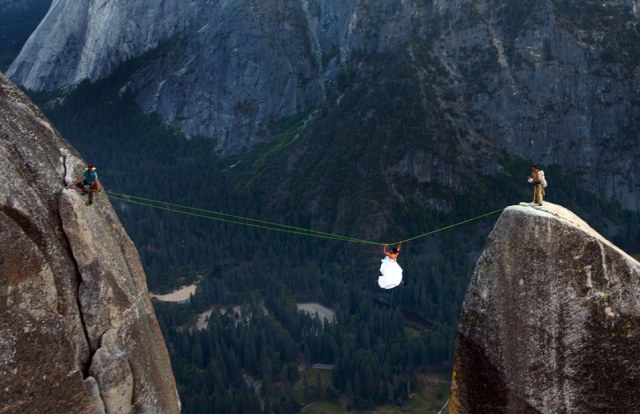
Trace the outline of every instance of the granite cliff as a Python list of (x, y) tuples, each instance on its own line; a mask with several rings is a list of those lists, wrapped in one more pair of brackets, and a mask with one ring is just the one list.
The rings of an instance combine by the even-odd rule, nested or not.
[[(573, 0), (515, 1), (436, 0), (427, 2), (388, 0), (375, 1), (296, 0), (164, 1), (151, 8), (144, 1), (57, 0), (7, 73), (19, 85), (35, 91), (58, 90), (109, 75), (129, 59), (139, 59), (135, 71), (121, 82), (121, 92), (132, 94), (140, 108), (181, 129), (188, 136), (212, 137), (222, 154), (233, 154), (274, 138), (279, 131), (274, 121), (302, 113), (298, 134), (304, 142), (327, 141), (325, 130), (354, 128), (352, 139), (369, 143), (347, 142), (342, 146), (369, 145), (382, 149), (387, 142), (411, 142), (395, 148), (401, 159), (391, 164), (368, 157), (355, 168), (381, 165), (383, 175), (416, 181), (421, 187), (412, 196), (418, 203), (447, 210), (450, 202), (433, 188), (441, 185), (458, 194), (466, 192), (474, 170), (492, 175), (501, 171), (500, 158), (514, 156), (548, 165), (561, 165), (569, 173), (580, 175), (586, 188), (633, 210), (640, 209), (640, 177), (631, 166), (638, 155), (635, 132), (640, 128), (640, 41), (638, 0), (577, 1)], [(334, 151), (309, 144), (312, 151)]]
[(477, 264), (465, 298), (456, 345), (450, 407), (451, 413), (573, 413), (636, 412), (640, 404), (640, 364), (640, 264), (601, 236), (571, 212), (557, 205), (546, 203), (544, 212), (528, 206), (513, 206), (506, 209), (498, 221)]
[(0, 383), (0, 413), (175, 413), (180, 411), (175, 383), (167, 351), (148, 296), (145, 277), (136, 249), (122, 227), (107, 198), (102, 196), (93, 206), (86, 206), (84, 198), (76, 191), (63, 189), (83, 170), (84, 162), (71, 146), (63, 139), (25, 95), (0, 74), (0, 212)]

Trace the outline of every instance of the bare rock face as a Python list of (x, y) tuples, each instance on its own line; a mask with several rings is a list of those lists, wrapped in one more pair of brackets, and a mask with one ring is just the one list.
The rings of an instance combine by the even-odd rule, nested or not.
[[(408, 176), (422, 183), (441, 185), (462, 195), (478, 169), (492, 176), (503, 168), (497, 160), (511, 155), (546, 165), (561, 165), (570, 173), (581, 176), (584, 187), (633, 211), (640, 211), (640, 175), (633, 166), (640, 155), (636, 133), (640, 128), (640, 25), (640, 0), (566, 1), (439, 0), (429, 1), (294, 0), (160, 1), (149, 7), (149, 1), (61, 0), (53, 2), (49, 12), (8, 69), (8, 76), (23, 87), (37, 91), (67, 90), (82, 81), (104, 78), (120, 68), (121, 92), (133, 97), (140, 108), (190, 136), (210, 137), (222, 155), (234, 154), (271, 140), (280, 132), (277, 120), (309, 112), (308, 122), (334, 106), (375, 136), (377, 128), (397, 129), (372, 111), (362, 111), (361, 98), (379, 95), (389, 109), (396, 106), (385, 86), (402, 78), (415, 93), (410, 118), (425, 120), (415, 123), (416, 142), (404, 150), (404, 164), (382, 172)], [(429, 190), (416, 196), (418, 203), (443, 210), (451, 209), (450, 202)], [(304, 135), (315, 136), (317, 127), (312, 121)], [(122, 65), (131, 58), (136, 62), (134, 66)]]
[(0, 236), (0, 413), (175, 413), (180, 411), (175, 383), (166, 349), (148, 297), (144, 273), (137, 253), (106, 197), (100, 195), (93, 206), (85, 206), (85, 199), (76, 191), (63, 189), (82, 171), (84, 163), (76, 152), (58, 134), (34, 105), (0, 73)]
[(601, 236), (575, 215), (561, 207), (546, 202), (543, 211), (527, 206), (513, 206), (506, 209), (498, 221), (478, 262), (465, 298), (456, 345), (450, 407), (451, 413), (636, 413), (640, 404), (640, 283), (640, 264)]
[(192, 8), (188, 2), (169, 0), (158, 2), (151, 8), (146, 1), (138, 0), (128, 1), (77, 0), (73, 1), (54, 1), (35, 33), (26, 43), (23, 50), (25, 54), (37, 58), (31, 61), (20, 58), (16, 59), (14, 71), (20, 72), (19, 83), (30, 89), (39, 90), (50, 88), (57, 88), (86, 79), (94, 80), (109, 74), (117, 64), (143, 53), (184, 28), (188, 21)]

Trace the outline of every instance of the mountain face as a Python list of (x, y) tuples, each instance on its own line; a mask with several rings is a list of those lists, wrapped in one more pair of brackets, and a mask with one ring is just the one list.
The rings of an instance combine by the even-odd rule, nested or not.
[(5, 72), (12, 62), (17, 56), (28, 38), (38, 25), (47, 12), (52, 1), (50, 0), (0, 0), (0, 71)]
[[(95, 79), (106, 76), (119, 64), (142, 53), (180, 30), (189, 18), (190, 8), (182, 2), (162, 2), (153, 7), (148, 7), (143, 1), (121, 2), (83, 0), (79, 1), (54, 1), (46, 15), (33, 35), (23, 47), (22, 57), (29, 56), (35, 60), (28, 63), (18, 57), (7, 73), (21, 73), (16, 77), (25, 88), (36, 90), (47, 90), (59, 88), (76, 83), (84, 79)], [(128, 16), (137, 16), (133, 20)], [(146, 22), (152, 26), (143, 26)]]
[[(640, 33), (638, 28), (639, 0), (612, 0), (600, 2), (565, 0), (524, 1), (468, 0), (423, 2), (387, 0), (373, 2), (324, 0), (306, 1), (265, 1), (247, 0), (178, 2), (167, 0), (152, 8), (140, 1), (59, 0), (55, 4), (7, 72), (18, 84), (35, 91), (54, 90), (109, 75), (126, 60), (137, 57), (136, 70), (122, 82), (121, 93), (132, 94), (142, 110), (157, 113), (165, 123), (178, 127), (188, 136), (205, 136), (215, 140), (221, 154), (232, 154), (271, 140), (281, 131), (276, 121), (295, 115), (301, 116), (293, 147), (287, 145), (282, 159), (292, 172), (319, 165), (311, 159), (335, 159), (333, 140), (340, 136), (339, 150), (358, 147), (361, 151), (348, 161), (354, 171), (375, 169), (378, 176), (385, 177), (386, 194), (442, 210), (451, 209), (451, 200), (441, 194), (468, 192), (478, 173), (492, 175), (502, 170), (500, 160), (511, 155), (545, 165), (559, 165), (569, 173), (579, 175), (585, 187), (632, 210), (640, 209), (640, 177), (632, 166), (638, 155), (637, 131), (640, 127)], [(413, 181), (415, 190), (403, 195), (393, 184), (400, 180)], [(293, 182), (283, 192), (293, 191)]]
[(84, 163), (72, 147), (61, 138), (39, 111), (19, 90), (0, 74), (0, 171), (3, 178), (0, 184), (0, 343), (0, 413), (72, 413), (179, 413), (179, 402), (168, 356), (148, 295), (144, 273), (137, 253), (107, 199), (100, 195), (93, 206), (85, 206), (85, 199), (76, 191), (62, 189), (83, 171)]
[(640, 403), (640, 367), (637, 362), (640, 346), (640, 264), (594, 231), (583, 221), (561, 206), (545, 203), (546, 212), (527, 206), (513, 206), (506, 209), (498, 221), (477, 264), (465, 298), (456, 344), (450, 413), (542, 413), (559, 412), (582, 413), (607, 412), (635, 412)]

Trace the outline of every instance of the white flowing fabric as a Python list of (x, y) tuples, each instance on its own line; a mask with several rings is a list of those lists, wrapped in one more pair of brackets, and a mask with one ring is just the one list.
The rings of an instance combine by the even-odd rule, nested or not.
[(382, 262), (380, 269), (381, 274), (378, 279), (378, 283), (381, 288), (386, 289), (391, 289), (397, 286), (401, 283), (403, 270), (402, 269), (395, 260), (386, 257), (380, 261)]

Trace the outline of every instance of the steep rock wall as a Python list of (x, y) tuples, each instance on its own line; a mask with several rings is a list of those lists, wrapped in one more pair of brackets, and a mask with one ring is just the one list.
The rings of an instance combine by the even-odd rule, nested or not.
[(640, 55), (640, 37), (636, 11), (637, 2), (600, 2), (596, 4), (571, 1), (547, 0), (538, 3), (522, 2), (505, 7), (498, 7), (491, 1), (461, 2), (456, 10), (446, 9), (445, 13), (456, 16), (456, 24), (444, 29), (435, 45), (440, 61), (449, 75), (434, 79), (441, 104), (451, 113), (458, 113), (460, 121), (454, 121), (457, 127), (469, 132), (466, 141), (482, 148), (480, 157), (488, 161), (485, 168), (493, 168), (486, 156), (492, 154), (497, 158), (507, 153), (541, 163), (561, 165), (579, 175), (597, 193), (616, 200), (626, 207), (635, 210), (640, 209), (640, 199), (634, 187), (640, 178), (632, 166), (639, 155), (635, 149), (620, 152), (614, 148), (636, 140), (635, 132), (640, 126), (640, 71), (635, 63)]
[[(513, 1), (480, 0), (380, 1), (293, 0), (163, 1), (151, 8), (141, 1), (58, 0), (7, 72), (20, 85), (33, 90), (52, 90), (108, 75), (128, 59), (144, 55), (138, 69), (123, 82), (121, 91), (131, 93), (142, 110), (157, 113), (164, 122), (178, 127), (187, 135), (212, 137), (222, 154), (236, 153), (271, 139), (276, 131), (273, 121), (319, 107), (355, 113), (371, 99), (384, 100), (390, 111), (397, 106), (388, 87), (402, 75), (421, 96), (400, 116), (413, 119), (412, 137), (395, 136), (396, 125), (381, 125), (380, 115), (370, 111), (355, 115), (351, 121), (374, 137), (379, 133), (395, 140), (412, 139), (404, 164), (390, 167), (382, 175), (400, 171), (421, 183), (440, 185), (461, 194), (476, 170), (495, 175), (501, 167), (498, 161), (511, 154), (545, 165), (562, 165), (568, 172), (580, 175), (587, 188), (634, 210), (640, 209), (639, 176), (632, 165), (640, 155), (635, 144), (640, 126), (640, 40), (638, 0), (610, 0), (587, 3), (575, 0)], [(416, 201), (446, 209), (446, 201), (427, 191), (416, 196)]]
[(0, 413), (28, 412), (33, 413), (69, 412), (88, 413), (179, 413), (179, 402), (169, 359), (147, 292), (144, 272), (134, 246), (126, 234), (107, 199), (101, 196), (93, 206), (86, 206), (84, 198), (74, 190), (63, 190), (82, 170), (84, 164), (77, 153), (58, 134), (34, 105), (0, 73), (0, 172), (3, 178), (0, 184), (0, 387)]
[(17, 83), (30, 90), (53, 90), (77, 83), (85, 79), (94, 80), (108, 75), (123, 61), (138, 56), (184, 28), (189, 23), (192, 10), (190, 3), (172, 0), (157, 1), (152, 8), (144, 1), (76, 0), (72, 1), (58, 0), (53, 2), (48, 12), (34, 33), (29, 39), (7, 73)]
[(557, 413), (635, 412), (640, 405), (640, 367), (637, 357), (640, 353), (640, 264), (601, 236), (580, 219), (562, 207), (545, 203), (546, 212), (527, 206), (508, 207), (499, 219), (478, 262), (465, 298), (456, 345), (450, 413)]

